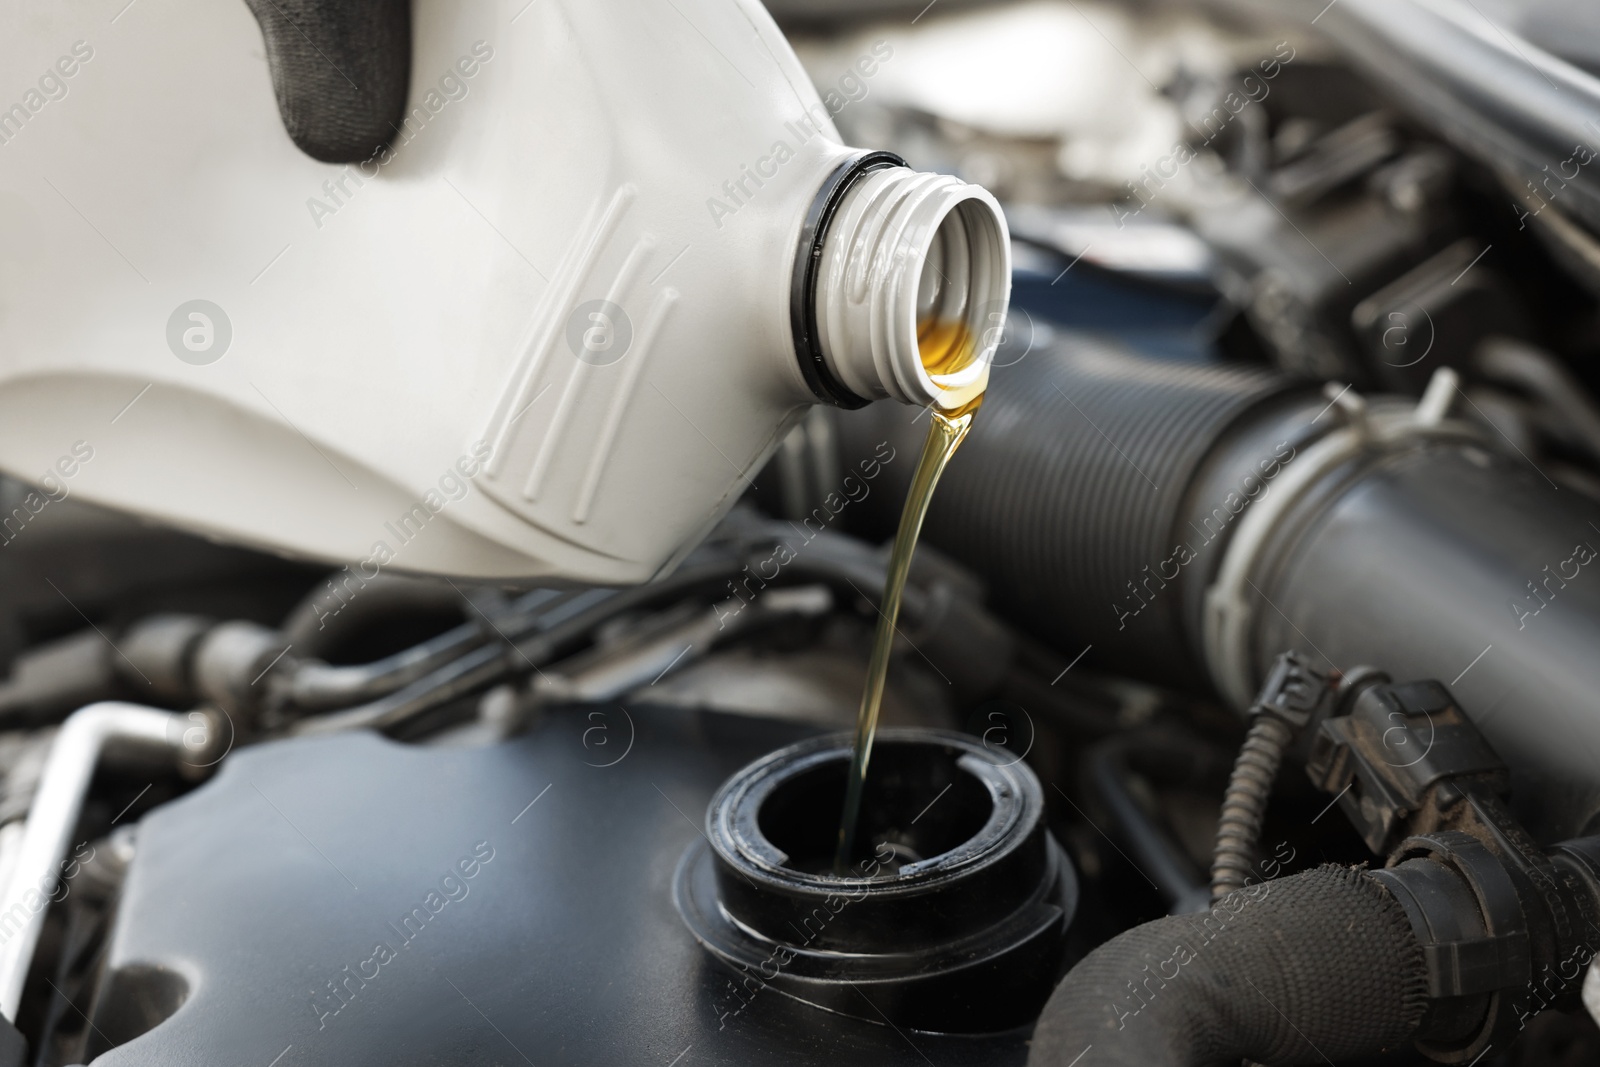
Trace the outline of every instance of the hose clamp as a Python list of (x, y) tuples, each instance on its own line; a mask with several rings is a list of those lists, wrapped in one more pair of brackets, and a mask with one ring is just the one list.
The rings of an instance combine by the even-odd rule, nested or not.
[(1399, 450), (1424, 440), (1482, 441), (1482, 436), (1472, 425), (1447, 418), (1459, 386), (1459, 375), (1445, 366), (1436, 371), (1415, 407), (1371, 407), (1348, 386), (1338, 389), (1329, 383), (1330, 403), (1317, 418), (1337, 408), (1346, 423), (1324, 435), (1299, 457), (1287, 463), (1283, 474), (1249, 506), (1226, 549), (1215, 579), (1207, 591), (1203, 608), (1202, 635), (1206, 664), (1216, 687), (1228, 702), (1241, 711), (1249, 707), (1256, 688), (1251, 642), (1256, 612), (1250, 592), (1264, 599), (1251, 577), (1289, 512), (1330, 473), (1355, 459)]

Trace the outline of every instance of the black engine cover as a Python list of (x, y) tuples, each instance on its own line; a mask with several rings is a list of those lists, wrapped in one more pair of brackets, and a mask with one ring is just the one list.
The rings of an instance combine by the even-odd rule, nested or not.
[(702, 826), (709, 797), (731, 772), (767, 751), (808, 735), (793, 725), (733, 716), (612, 706), (561, 709), (526, 737), (493, 746), (459, 749), (402, 745), (367, 733), (269, 743), (235, 752), (215, 780), (144, 818), (109, 950), (108, 975), (91, 1015), (111, 1048), (93, 1061), (99, 1067), (253, 1064), (276, 1067), (305, 1065), (626, 1064), (691, 1067), (713, 1064), (1022, 1064), (1024, 1036), (950, 1037), (899, 1030), (814, 1009), (767, 987), (750, 994), (697, 945), (671, 903), (673, 869)]

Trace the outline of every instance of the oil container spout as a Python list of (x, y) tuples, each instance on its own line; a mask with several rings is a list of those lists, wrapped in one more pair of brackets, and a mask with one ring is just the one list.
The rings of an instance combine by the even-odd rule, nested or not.
[(886, 153), (874, 153), (843, 169), (825, 186), (801, 249), (796, 281), (797, 338), (808, 377), (826, 398), (850, 408), (883, 397), (950, 412), (968, 405), (983, 393), (994, 351), (1001, 339), (1011, 284), (1008, 228), (998, 202), (986, 190), (948, 175), (914, 171)]

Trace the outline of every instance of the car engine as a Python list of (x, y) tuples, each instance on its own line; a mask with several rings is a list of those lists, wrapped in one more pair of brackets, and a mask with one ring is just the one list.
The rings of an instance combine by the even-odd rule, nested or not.
[(95, 447), (80, 440), (53, 467), (0, 479), (0, 1039), (0, 1065), (606, 1064), (1266, 1065), (1564, 1067), (1600, 1063), (1600, 573), (1600, 226), (1600, 18), (1544, 0), (1339, 0), (1332, 3), (768, 0), (845, 140), (992, 189), (1010, 225), (1012, 288), (981, 413), (934, 494), (901, 606), (855, 866), (833, 865), (847, 757), (899, 519), (929, 420), (916, 405), (814, 406), (682, 562), (637, 586), (444, 577), (308, 562), (85, 501), (72, 490)]

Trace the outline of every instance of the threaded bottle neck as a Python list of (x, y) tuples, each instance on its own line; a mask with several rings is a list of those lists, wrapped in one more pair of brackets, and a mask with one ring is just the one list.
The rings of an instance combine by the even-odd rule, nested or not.
[(818, 346), (830, 372), (849, 391), (865, 399), (888, 397), (907, 403), (953, 411), (966, 405), (982, 393), (1005, 319), (1010, 287), (1009, 233), (998, 203), (986, 190), (946, 175), (918, 172), (905, 167), (883, 167), (861, 173), (846, 190), (823, 235), (814, 296)]

